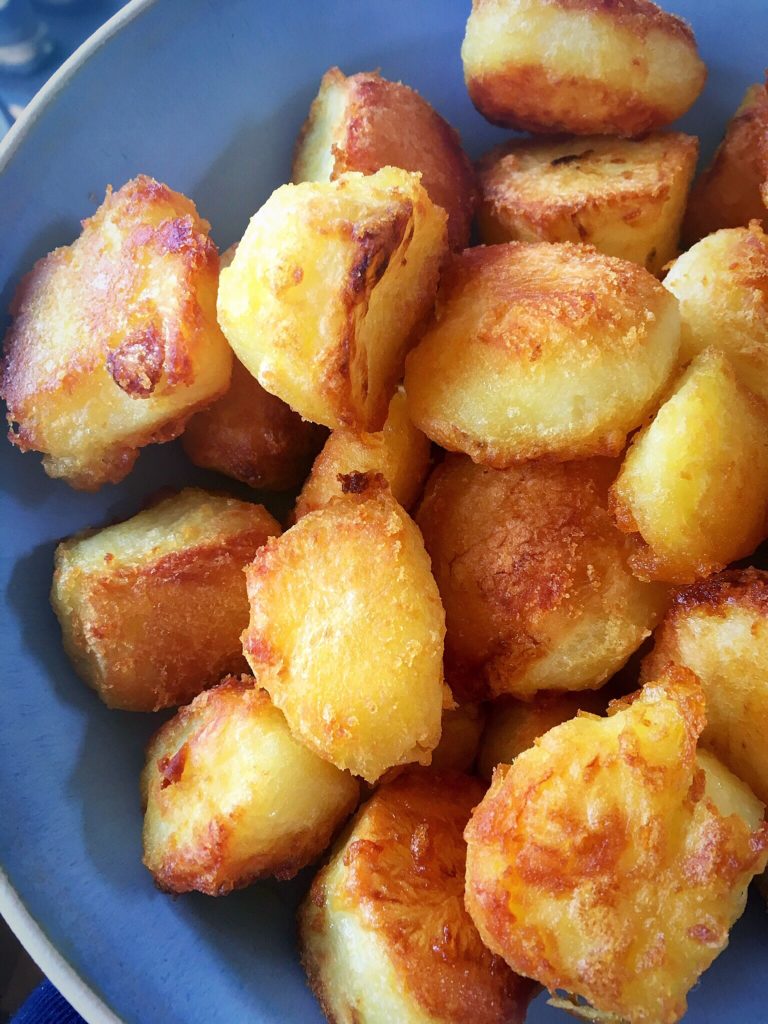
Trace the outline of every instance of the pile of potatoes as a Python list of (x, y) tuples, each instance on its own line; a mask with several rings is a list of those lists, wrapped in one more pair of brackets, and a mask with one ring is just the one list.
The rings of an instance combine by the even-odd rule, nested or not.
[(470, 97), (493, 123), (525, 131), (471, 164), (451, 126), (414, 90), (373, 73), (326, 72), (296, 145), (291, 182), (273, 192), (221, 259), (192, 201), (143, 175), (108, 196), (74, 242), (39, 261), (17, 289), (0, 379), (13, 445), (42, 453), (45, 471), (89, 491), (129, 474), (142, 446), (180, 436), (191, 461), (256, 488), (297, 494), (289, 520), (281, 524), (261, 505), (193, 487), (152, 504), (127, 521), (65, 539), (56, 550), (52, 600), (73, 666), (109, 707), (135, 712), (179, 708), (150, 741), (142, 782), (145, 864), (162, 890), (224, 895), (266, 876), (287, 879), (329, 851), (300, 912), (301, 955), (313, 990), (335, 1024), (520, 1024), (541, 985), (556, 1005), (590, 1020), (672, 1023), (685, 1014), (687, 993), (722, 949), (768, 856), (768, 572), (742, 565), (768, 535), (768, 92), (755, 84), (729, 126), (719, 153), (693, 186), (699, 141), (667, 127), (694, 103), (707, 75), (689, 25), (647, 0), (474, 0), (461, 53)]

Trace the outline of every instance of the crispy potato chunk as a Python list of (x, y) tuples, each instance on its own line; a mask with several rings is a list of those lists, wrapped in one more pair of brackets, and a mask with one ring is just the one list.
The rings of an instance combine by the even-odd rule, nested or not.
[[(704, 697), (693, 673), (678, 669), (647, 685), (634, 700), (619, 702), (611, 718), (579, 717), (549, 731), (509, 767), (497, 770), (492, 786), (467, 826), (467, 905), (485, 943), (515, 970), (544, 984), (552, 992), (560, 988), (586, 999), (596, 1009), (635, 1024), (674, 1024), (686, 1010), (686, 994), (727, 943), (729, 929), (744, 910), (748, 883), (768, 862), (768, 823), (762, 821), (764, 807), (742, 787), (732, 797), (722, 791), (730, 777), (722, 771), (711, 785), (696, 764), (696, 741), (705, 724)], [(747, 807), (749, 820), (729, 812), (735, 807)]]
[(647, 0), (538, 0), (474, 0), (461, 51), (467, 88), (475, 107), (493, 124), (537, 132), (634, 136), (670, 124), (690, 108), (702, 90), (707, 76), (690, 25)]
[(584, 691), (575, 693), (543, 694), (528, 702), (509, 697), (500, 698), (489, 707), (478, 755), (478, 773), (490, 784), (495, 769), (500, 765), (512, 764), (519, 754), (533, 746), (535, 741), (551, 729), (575, 717), (581, 711), (597, 714), (604, 713), (609, 700), (602, 691)]
[(225, 391), (230, 378), (232, 354), (216, 322), (218, 254), (208, 235), (210, 225), (200, 218), (191, 200), (142, 175), (107, 196), (75, 242), (50, 253), (21, 282), (12, 306), (13, 322), (7, 334), (0, 389), (8, 407), (9, 438), (20, 450), (42, 451), (44, 468), (51, 477), (64, 477), (73, 487), (89, 490), (123, 479), (130, 471), (143, 445), (177, 437), (190, 415)]
[(461, 832), (484, 790), (479, 781), (459, 774), (410, 769), (393, 781), (383, 784), (363, 807), (327, 866), (320, 871), (300, 912), (302, 958), (311, 985), (330, 1022), (344, 1024), (521, 1024), (535, 986), (516, 975), (485, 948), (463, 904), (463, 884), (466, 848)]
[(382, 429), (413, 333), (432, 309), (440, 268), (447, 250), (445, 212), (431, 202), (417, 175), (390, 166), (368, 176), (350, 172), (331, 182), (286, 185), (278, 189), (252, 219), (230, 266), (221, 272), (218, 302), (218, 319), (237, 356), (265, 389), (287, 402), (301, 417), (334, 428), (345, 426), (372, 432)]
[(395, 501), (382, 479), (365, 478), (365, 489), (335, 499), (326, 507), (303, 517), (295, 526), (260, 550), (246, 572), (252, 618), (243, 636), (243, 650), (258, 678), (284, 713), (294, 735), (326, 759), (373, 782), (388, 768), (415, 761), (427, 764), (440, 736), (444, 613), (419, 531)]
[(656, 635), (654, 651), (644, 661), (642, 679), (653, 678), (668, 662), (684, 666), (695, 672), (701, 680), (707, 703), (707, 724), (701, 742), (752, 788), (761, 801), (768, 802), (768, 672), (768, 573), (749, 569), (723, 573), (681, 591)]
[(443, 710), (440, 742), (432, 753), (431, 767), (436, 770), (466, 772), (470, 771), (475, 762), (485, 722), (485, 712), (482, 705), (475, 703), (468, 703)]
[(689, 245), (718, 229), (748, 225), (751, 220), (758, 219), (768, 231), (768, 112), (768, 85), (756, 84), (749, 88), (740, 107), (729, 124), (723, 141), (711, 165), (699, 178), (693, 188), (684, 224), (684, 236)]
[(724, 229), (704, 239), (677, 260), (663, 283), (678, 299), (682, 319), (681, 354), (686, 362), (709, 346), (724, 350), (740, 378), (757, 394), (768, 400), (768, 237), (754, 221), (749, 228)]
[(632, 569), (643, 578), (689, 584), (752, 552), (768, 533), (768, 407), (738, 380), (725, 354), (709, 348), (692, 362), (651, 424), (635, 437), (612, 489), (611, 502), (618, 526), (627, 533), (638, 534), (644, 545), (632, 556)]
[(358, 781), (317, 756), (293, 738), (285, 720), (253, 678), (229, 678), (199, 696), (160, 729), (150, 743), (141, 785), (146, 810), (144, 826), (144, 862), (162, 890), (179, 893), (195, 890), (217, 897), (268, 875), (287, 880), (320, 855), (343, 820), (356, 808), (359, 792)]
[(267, 392), (239, 361), (235, 359), (229, 390), (209, 408), (193, 416), (186, 428), (182, 441), (185, 452), (193, 463), (204, 468), (215, 470), (255, 488), (278, 491), (293, 489), (304, 481), (326, 434), (324, 428), (305, 421), (284, 402)]
[(226, 674), (245, 669), (239, 637), (248, 620), (248, 605), (243, 569), (269, 537), (280, 534), (279, 524), (260, 506), (190, 488), (121, 523), (75, 536), (57, 545), (51, 601), (60, 621), (65, 649), (79, 673), (109, 707), (137, 711), (150, 711), (185, 703)]
[(417, 348), (408, 356), (405, 381), (409, 412), (414, 423), (443, 448), (468, 453), (474, 460), (501, 469), (515, 462), (546, 456), (560, 460), (621, 453), (628, 433), (639, 426), (656, 405), (675, 368), (679, 345), (679, 315), (676, 302), (644, 268), (600, 254), (589, 246), (509, 243), (470, 249), (453, 257), (442, 279), (435, 318)]
[(433, 202), (444, 209), (448, 216), (448, 236), (451, 249), (462, 249), (468, 244), (476, 197), (473, 167), (462, 149), (458, 133), (413, 89), (401, 83), (388, 81), (376, 72), (363, 72), (347, 77), (335, 66), (325, 73), (297, 143), (292, 172), (293, 182), (334, 180), (349, 170), (371, 175), (387, 165), (421, 173), (423, 185)]
[(515, 139), (490, 151), (477, 165), (481, 200), (477, 217), (482, 241), (489, 244), (518, 240), (526, 242), (584, 242), (594, 245), (601, 253), (635, 262), (656, 275), (677, 254), (681, 223), (698, 155), (698, 139), (678, 133), (656, 133), (635, 141), (598, 137), (566, 140)]
[(508, 693), (528, 699), (540, 690), (578, 690), (598, 688), (622, 666), (664, 613), (667, 588), (644, 584), (632, 575), (627, 563), (634, 545), (615, 528), (607, 508), (607, 492), (618, 465), (610, 460), (560, 464), (532, 462), (502, 472), (478, 466), (464, 456), (449, 456), (430, 478), (417, 517), (447, 614), (446, 671), (450, 685), (454, 674), (482, 674), (492, 695)]
[(375, 433), (360, 433), (344, 428), (333, 431), (317, 458), (298, 498), (295, 513), (297, 519), (310, 512), (326, 506), (333, 498), (356, 487), (360, 474), (379, 473), (386, 479), (396, 500), (407, 510), (416, 501), (430, 465), (430, 441), (411, 422), (407, 411), (405, 395), (401, 388), (397, 390), (391, 401), (387, 418), (382, 431)]

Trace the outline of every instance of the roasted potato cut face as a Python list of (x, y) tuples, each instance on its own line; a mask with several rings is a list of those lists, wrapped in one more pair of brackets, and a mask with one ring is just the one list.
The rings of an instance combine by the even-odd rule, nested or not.
[(182, 441), (184, 449), (191, 461), (200, 467), (217, 471), (259, 489), (278, 491), (293, 489), (304, 481), (315, 457), (327, 435), (324, 428), (305, 421), (284, 402), (267, 392), (239, 361), (235, 359), (229, 390), (207, 409), (195, 414), (187, 425)]
[(724, 139), (717, 152), (711, 165), (698, 179), (692, 192), (684, 224), (684, 237), (689, 245), (720, 228), (746, 226), (755, 218), (768, 231), (768, 87), (764, 84), (755, 84), (748, 89), (741, 105), (728, 126)]
[(707, 704), (707, 724), (701, 742), (745, 782), (763, 802), (768, 802), (768, 650), (768, 573), (754, 569), (722, 573), (680, 591), (656, 635), (654, 650), (644, 661), (642, 679), (652, 678), (668, 663), (684, 666), (694, 671), (701, 681)]
[(140, 176), (107, 197), (93, 216), (83, 222), (82, 234), (70, 245), (55, 250), (39, 262), (21, 282), (12, 305), (13, 321), (6, 336), (0, 390), (7, 404), (10, 441), (22, 450), (42, 451), (45, 471), (80, 489), (95, 490), (107, 482), (118, 482), (129, 473), (142, 446), (178, 436), (190, 415), (226, 391), (233, 357), (216, 321), (216, 297), (219, 262), (216, 247), (208, 236), (210, 225), (200, 218), (192, 201), (148, 177)]
[(451, 680), (456, 667), (483, 676), (491, 695), (511, 694), (528, 700), (540, 690), (595, 690), (611, 677), (640, 645), (666, 609), (667, 593), (664, 586), (645, 584), (633, 576), (628, 563), (634, 544), (614, 527), (608, 508), (608, 489), (619, 465), (613, 461), (597, 459), (573, 463), (530, 462), (501, 472), (476, 465), (464, 456), (449, 455), (430, 477), (417, 517), (446, 612), (446, 675)]
[(725, 351), (738, 376), (756, 393), (768, 401), (768, 237), (755, 221), (747, 228), (724, 229), (705, 238), (678, 259), (664, 280), (665, 287), (678, 299), (682, 321), (681, 340), (681, 355), (685, 363), (709, 346)]
[(77, 535), (57, 545), (51, 601), (60, 621), (65, 649), (78, 672), (109, 707), (137, 711), (151, 711), (186, 703), (207, 687), (219, 681), (224, 674), (245, 669), (239, 635), (248, 622), (248, 604), (243, 569), (269, 537), (280, 534), (280, 526), (263, 507), (196, 489), (187, 489), (119, 524)]
[(424, 434), (413, 425), (408, 414), (404, 392), (399, 388), (391, 400), (387, 419), (382, 430), (376, 433), (359, 432), (344, 428), (333, 431), (316, 459), (297, 501), (295, 515), (297, 519), (328, 504), (333, 498), (354, 489), (360, 474), (379, 473), (386, 479), (396, 500), (407, 510), (411, 507), (419, 495), (430, 465), (431, 444)]
[(643, 268), (570, 243), (528, 245), (516, 242), (470, 249), (452, 257), (442, 278), (435, 318), (407, 361), (405, 384), (410, 415), (415, 425), (445, 449), (464, 452), (477, 462), (499, 468), (530, 459), (545, 457), (562, 461), (599, 455), (619, 455), (628, 436), (655, 408), (678, 362), (679, 316), (675, 299)]
[(699, 55), (693, 32), (687, 23), (647, 0), (624, 0), (620, 3), (589, 0), (474, 0), (461, 51), (466, 85), (475, 107), (493, 124), (535, 132), (637, 136), (669, 124), (684, 114), (700, 95), (706, 79), (706, 68)]
[(594, 1009), (634, 1024), (672, 1024), (684, 1016), (687, 993), (727, 943), (729, 930), (744, 910), (749, 880), (764, 869), (768, 856), (768, 823), (763, 821), (764, 806), (723, 768), (711, 780), (706, 759), (698, 763), (695, 744), (705, 724), (705, 700), (696, 676), (684, 669), (671, 669), (633, 697), (614, 704), (612, 717), (581, 716), (550, 730), (508, 768), (501, 767), (467, 827), (467, 906), (486, 945), (519, 973), (538, 980), (552, 992), (561, 989), (587, 1000)]
[(379, 478), (361, 476), (358, 487), (319, 510), (308, 514), (282, 536), (261, 549), (246, 571), (251, 621), (243, 636), (243, 651), (261, 683), (284, 713), (294, 735), (325, 759), (374, 783), (391, 766), (414, 762), (427, 764), (439, 739), (443, 699), (442, 672), (444, 613), (419, 531)]
[(361, 810), (325, 868), (320, 871), (300, 911), (301, 956), (311, 985), (329, 1020), (339, 1024), (483, 1024), (521, 1024), (535, 987), (515, 974), (485, 948), (463, 904), (466, 845), (461, 834), (474, 805), (479, 802), (485, 789), (479, 781), (461, 774), (409, 769), (392, 782), (383, 783)]
[(632, 568), (640, 577), (684, 584), (703, 578), (752, 552), (768, 533), (768, 406), (739, 381), (725, 354), (709, 348), (692, 362), (651, 424), (635, 437), (612, 489), (611, 502), (617, 524), (625, 532), (639, 536), (643, 546), (632, 556)]
[(592, 243), (601, 253), (635, 262), (656, 275), (677, 254), (680, 228), (698, 155), (698, 139), (679, 133), (655, 133), (634, 141), (596, 136), (565, 140), (515, 139), (490, 151), (479, 162), (477, 172), (481, 198), (478, 213), (481, 240), (488, 244), (511, 241)]
[(448, 217), (448, 236), (451, 249), (462, 249), (468, 244), (476, 197), (473, 168), (462, 148), (458, 133), (413, 89), (401, 83), (389, 81), (376, 72), (363, 72), (347, 77), (335, 66), (325, 73), (298, 140), (293, 163), (292, 180), (297, 183), (304, 181), (330, 181), (349, 171), (371, 174), (389, 165), (421, 174), (423, 185), (433, 202), (445, 210)]
[(468, 703), (443, 710), (440, 742), (432, 753), (431, 768), (440, 771), (470, 772), (475, 762), (486, 717), (484, 706), (476, 703)]
[(320, 855), (338, 827), (357, 805), (359, 786), (355, 779), (317, 756), (293, 738), (284, 718), (254, 679), (229, 677), (182, 709), (156, 733), (149, 746), (141, 784), (145, 810), (144, 833), (144, 862), (161, 890), (178, 893), (192, 890), (219, 897), (268, 875), (287, 880)]
[(414, 333), (432, 309), (440, 268), (447, 251), (445, 212), (431, 202), (417, 175), (389, 166), (369, 176), (350, 172), (330, 182), (287, 185), (279, 188), (253, 217), (230, 266), (221, 272), (218, 300), (219, 321), (238, 358), (266, 390), (285, 401), (304, 418), (334, 429), (344, 426), (371, 432), (381, 430)]
[(500, 765), (511, 765), (520, 753), (532, 747), (537, 739), (556, 726), (576, 717), (581, 710), (593, 714), (604, 714), (609, 701), (603, 691), (584, 691), (575, 693), (542, 693), (529, 702), (510, 697), (499, 698), (488, 707), (487, 718), (479, 749), (477, 766), (479, 775), (490, 784), (495, 769)]

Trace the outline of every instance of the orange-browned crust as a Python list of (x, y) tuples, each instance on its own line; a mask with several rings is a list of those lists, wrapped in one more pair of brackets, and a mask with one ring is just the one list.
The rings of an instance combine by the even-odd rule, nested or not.
[[(501, 959), (486, 950), (465, 908), (463, 896), (466, 847), (461, 833), (473, 808), (483, 796), (484, 788), (478, 780), (456, 773), (410, 769), (381, 786), (365, 806), (337, 857), (343, 858), (344, 874), (340, 888), (331, 894), (326, 889), (327, 870), (316, 877), (301, 916), (302, 933), (327, 926), (326, 903), (331, 898), (338, 907), (353, 908), (381, 942), (403, 987), (429, 1017), (447, 1024), (521, 1024), (536, 986), (512, 972)], [(315, 957), (305, 940), (303, 960), (310, 984), (327, 1012), (334, 1002), (326, 990), (323, 962)]]
[(768, 615), (768, 572), (750, 567), (742, 570), (729, 570), (699, 581), (675, 592), (670, 609), (665, 619), (665, 625), (672, 623), (679, 617), (687, 614), (692, 610), (702, 608), (711, 613), (727, 615), (729, 607), (735, 602), (740, 606), (748, 606), (760, 615)]
[(254, 487), (269, 490), (286, 490), (294, 488), (304, 480), (326, 435), (326, 429), (305, 421), (286, 404), (263, 389), (256, 379), (236, 359), (229, 390), (210, 407), (192, 417), (185, 430), (182, 441), (185, 452), (196, 465), (218, 471)]
[[(664, 10), (651, 0), (543, 0), (543, 2), (567, 11), (581, 11), (609, 16), (613, 23), (627, 27), (639, 38), (644, 38), (652, 30), (660, 29), (665, 33), (695, 44), (695, 36), (689, 23), (682, 18)], [(485, 0), (474, 0), (481, 5)]]

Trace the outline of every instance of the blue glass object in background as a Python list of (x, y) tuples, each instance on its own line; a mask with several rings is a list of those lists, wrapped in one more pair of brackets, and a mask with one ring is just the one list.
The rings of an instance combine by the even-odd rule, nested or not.
[(0, 70), (6, 73), (17, 74), (26, 74), (37, 69), (49, 59), (53, 51), (53, 44), (48, 35), (46, 27), (33, 10), (28, 0), (0, 0)]

